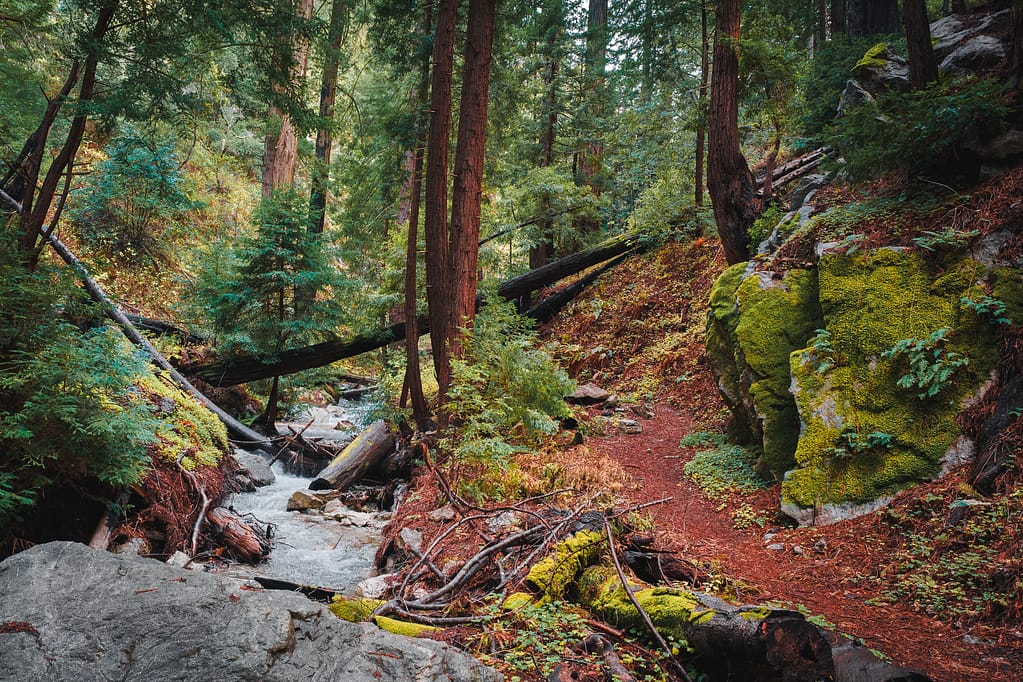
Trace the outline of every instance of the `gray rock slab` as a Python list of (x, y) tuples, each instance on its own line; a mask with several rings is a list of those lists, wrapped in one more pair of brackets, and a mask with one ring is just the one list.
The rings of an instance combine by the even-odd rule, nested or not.
[(371, 625), (344, 622), (301, 595), (288, 592), (242, 590), (242, 582), (220, 576), (177, 569), (157, 561), (129, 555), (113, 555), (70, 542), (56, 542), (38, 546), (0, 562), (0, 622), (25, 624), (20, 631), (0, 633), (0, 676), (12, 682), (120, 680), (152, 682), (168, 680), (268, 681), (327, 680), (489, 681), (503, 678), (467, 655), (441, 643), (389, 634)]

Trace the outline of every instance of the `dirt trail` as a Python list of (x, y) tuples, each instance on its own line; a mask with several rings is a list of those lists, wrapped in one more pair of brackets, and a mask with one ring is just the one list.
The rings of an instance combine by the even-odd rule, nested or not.
[[(737, 581), (739, 597), (745, 602), (772, 601), (801, 606), (833, 623), (838, 630), (860, 638), (901, 665), (917, 668), (939, 681), (984, 680), (995, 682), (1017, 680), (1023, 660), (1023, 641), (1017, 640), (1015, 651), (989, 643), (966, 644), (963, 637), (969, 633), (901, 605), (868, 605), (865, 600), (878, 596), (851, 582), (854, 577), (871, 567), (865, 560), (864, 543), (843, 537), (843, 524), (822, 528), (783, 530), (766, 542), (763, 536), (771, 527), (737, 531), (730, 516), (735, 504), (720, 512), (684, 475), (683, 468), (693, 451), (679, 448), (681, 437), (705, 428), (691, 417), (666, 405), (655, 405), (655, 418), (642, 421), (643, 431), (640, 435), (610, 435), (587, 440), (592, 451), (617, 459), (637, 483), (625, 494), (633, 505), (671, 496), (673, 500), (645, 509), (656, 522), (658, 545), (678, 551), (681, 556), (702, 564), (712, 564), (717, 571)], [(777, 507), (776, 487), (746, 497), (741, 501), (770, 516)], [(767, 550), (768, 543), (785, 545), (784, 550)], [(793, 552), (794, 544), (802, 547), (802, 556)]]

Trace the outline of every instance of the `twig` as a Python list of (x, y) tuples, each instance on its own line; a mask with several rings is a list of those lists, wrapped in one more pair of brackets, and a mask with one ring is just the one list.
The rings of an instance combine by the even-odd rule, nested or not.
[(609, 520), (605, 517), (604, 522), (604, 528), (607, 535), (611, 557), (620, 581), (630, 601), (637, 610), (655, 640), (667, 654), (669, 665), (673, 672), (686, 682), (693, 682), (677, 659), (670, 646), (659, 632), (649, 616), (639, 603), (632, 591), (617, 554), (615, 547), (614, 538)]
[(194, 474), (186, 469), (178, 462), (178, 466), (181, 471), (190, 481), (201, 499), (201, 503), (198, 516), (194, 525), (191, 537), (191, 553), (193, 557), (197, 554), (198, 540), (200, 530), (210, 504), (210, 500), (206, 494), (204, 488), (198, 481)]
[(671, 501), (675, 498), (672, 496), (666, 497), (632, 506), (620, 511), (617, 511), (612, 514), (612, 518), (660, 504), (663, 504)]

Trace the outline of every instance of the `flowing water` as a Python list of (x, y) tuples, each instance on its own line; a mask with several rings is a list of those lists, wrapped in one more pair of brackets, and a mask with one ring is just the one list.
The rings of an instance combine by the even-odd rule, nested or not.
[[(272, 467), (277, 479), (272, 485), (260, 488), (255, 492), (234, 494), (228, 502), (239, 515), (250, 514), (260, 521), (275, 524), (274, 548), (266, 561), (245, 571), (259, 575), (286, 580), (300, 584), (349, 591), (359, 582), (372, 574), (374, 554), (381, 539), (379, 529), (346, 525), (319, 514), (285, 510), (293, 491), (306, 488), (312, 479), (286, 473), (279, 463)], [(313, 407), (290, 425), (297, 430), (305, 427), (311, 417), (315, 422), (304, 432), (304, 436), (339, 439), (343, 444), (365, 427), (374, 405), (342, 401), (342, 405), (323, 408)], [(283, 433), (288, 424), (280, 424)]]

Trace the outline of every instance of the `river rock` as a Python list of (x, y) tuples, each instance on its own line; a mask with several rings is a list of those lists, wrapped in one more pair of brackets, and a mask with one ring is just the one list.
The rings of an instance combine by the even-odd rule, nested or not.
[(275, 482), (276, 478), (267, 461), (263, 456), (253, 453), (237, 450), (234, 454), (234, 458), (241, 470), (241, 472), (256, 487), (262, 487), (271, 485)]
[(295, 490), (289, 499), (287, 506), (287, 511), (306, 511), (315, 510), (323, 508), (327, 501), (315, 492), (305, 489)]
[(987, 35), (979, 35), (953, 50), (941, 63), (939, 67), (940, 71), (947, 72), (960, 76), (971, 74), (982, 68), (993, 66), (1005, 59), (1006, 51), (1004, 43), (996, 37)]
[(642, 427), (636, 420), (630, 419), (620, 419), (618, 423), (618, 429), (623, 433), (632, 435), (642, 433)]
[(608, 399), (610, 395), (607, 391), (592, 383), (587, 383), (578, 387), (575, 392), (565, 398), (566, 402), (573, 404), (586, 405), (590, 405), (602, 403)]
[(31, 548), (0, 563), (0, 622), (21, 624), (0, 632), (0, 670), (5, 670), (4, 679), (12, 682), (121, 680), (150, 682), (154, 680), (253, 680), (276, 681), (381, 680), (426, 682), (455, 680), (496, 681), (502, 677), (462, 652), (434, 641), (408, 638), (384, 632), (369, 624), (345, 622), (299, 594), (283, 591), (252, 591), (235, 579), (173, 568), (155, 560), (98, 551), (76, 543), (54, 542)]

